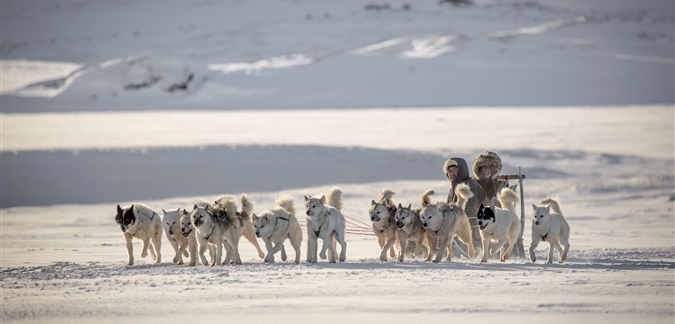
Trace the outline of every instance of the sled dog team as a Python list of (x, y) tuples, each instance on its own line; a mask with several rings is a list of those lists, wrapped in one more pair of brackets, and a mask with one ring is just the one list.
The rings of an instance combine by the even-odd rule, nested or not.
[[(149, 254), (157, 263), (161, 262), (162, 228), (175, 251), (173, 263), (183, 264), (183, 257), (189, 257), (189, 265), (196, 265), (198, 256), (202, 265), (241, 264), (239, 241), (242, 235), (255, 247), (260, 258), (267, 263), (273, 263), (279, 251), (284, 262), (287, 258), (283, 243), (287, 238), (295, 252), (295, 264), (300, 263), (300, 248), (303, 232), (295, 215), (296, 211), (294, 198), (284, 194), (276, 200), (271, 208), (256, 215), (253, 211), (253, 205), (245, 193), (238, 198), (242, 209), (237, 208), (237, 199), (232, 196), (221, 196), (212, 203), (202, 202), (193, 205), (190, 210), (179, 208), (169, 211), (162, 209), (162, 216), (143, 204), (137, 203), (123, 208), (118, 205), (115, 220), (122, 230), (126, 243), (129, 266), (134, 264), (132, 238), (142, 240), (141, 258)], [(420, 196), (420, 208), (414, 209), (393, 202), (394, 191), (383, 189), (376, 200), (372, 200), (369, 212), (373, 230), (381, 247), (380, 260), (387, 261), (387, 253), (404, 262), (404, 252), (409, 242), (416, 242), (414, 257), (422, 256), (422, 244), (429, 252), (426, 261), (440, 262), (447, 253), (447, 261), (451, 261), (453, 254), (452, 240), (456, 237), (468, 247), (468, 254), (472, 259), (475, 254), (469, 220), (464, 210), (466, 203), (473, 195), (468, 185), (460, 183), (454, 190), (459, 199), (456, 203), (439, 202), (432, 203), (433, 190), (427, 190)], [(342, 190), (333, 187), (327, 195), (304, 197), (307, 237), (306, 262), (315, 263), (318, 256), (333, 263), (346, 261), (345, 219), (342, 213)], [(482, 241), (481, 262), (487, 262), (488, 256), (500, 253), (500, 262), (508, 259), (522, 229), (514, 208), (519, 200), (513, 189), (505, 188), (496, 196), (501, 207), (481, 205), (477, 215)], [(559, 202), (552, 197), (540, 201), (541, 207), (533, 204), (532, 229), (532, 242), (529, 249), (531, 262), (537, 261), (533, 250), (543, 241), (550, 244), (547, 263), (552, 263), (554, 248), (559, 254), (559, 264), (566, 259), (569, 248), (569, 226), (562, 215)], [(266, 255), (260, 247), (256, 238), (261, 238), (266, 245)], [(398, 242), (398, 255), (393, 247)], [(319, 238), (323, 244), (319, 252)], [(208, 249), (209, 260), (204, 256)], [(339, 256), (337, 250), (338, 242), (340, 246)]]

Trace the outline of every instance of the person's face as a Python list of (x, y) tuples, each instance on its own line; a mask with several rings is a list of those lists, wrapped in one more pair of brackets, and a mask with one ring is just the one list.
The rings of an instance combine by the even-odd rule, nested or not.
[(492, 172), (491, 168), (489, 167), (483, 167), (481, 171), (482, 171), (482, 177), (485, 179), (489, 178), (491, 176)]
[(458, 173), (458, 167), (454, 166), (452, 166), (448, 168), (448, 176), (451, 180), (457, 177)]

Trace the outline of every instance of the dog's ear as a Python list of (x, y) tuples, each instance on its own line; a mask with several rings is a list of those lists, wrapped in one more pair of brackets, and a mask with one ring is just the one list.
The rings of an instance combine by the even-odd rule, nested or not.
[(162, 211), (165, 216), (167, 213), (163, 208)]
[(306, 196), (304, 196), (305, 203), (306, 202), (311, 199)]
[(122, 215), (123, 211), (119, 204), (117, 206), (117, 213), (120, 215)]
[(482, 202), (479, 208), (479, 210), (481, 210), (485, 209), (485, 207), (483, 203)]
[(258, 216), (257, 218), (257, 215), (254, 213), (253, 212), (251, 216), (252, 220), (253, 221), (257, 220)]
[(269, 220), (268, 214), (265, 214), (262, 218), (267, 221)]
[(409, 207), (408, 205), (407, 209), (411, 209), (411, 204), (409, 204)]
[(488, 207), (492, 210), (494, 210), (496, 205), (496, 202), (494, 201), (492, 201), (490, 207)]
[(182, 213), (183, 215), (187, 215), (188, 213), (186, 209), (182, 209)]
[(545, 207), (548, 213), (550, 213), (550, 204)]
[(371, 202), (371, 207), (373, 205), (377, 205), (377, 204), (373, 199)]
[(402, 203), (399, 203), (397, 208), (400, 209), (402, 209), (403, 208), (401, 204)]
[(321, 204), (325, 204), (326, 202), (326, 200), (325, 195), (323, 195), (320, 200), (321, 202)]
[(538, 207), (534, 204), (532, 204), (532, 208), (536, 213), (536, 211)]
[(193, 209), (194, 210), (198, 209), (198, 208), (197, 204), (194, 204)]
[(180, 212), (181, 208), (179, 206), (176, 211), (176, 212), (180, 214)]

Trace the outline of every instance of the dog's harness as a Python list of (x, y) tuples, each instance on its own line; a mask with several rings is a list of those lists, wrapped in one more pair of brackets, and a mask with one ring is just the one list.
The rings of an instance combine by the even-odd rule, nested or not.
[(275, 222), (274, 228), (273, 228), (272, 232), (268, 238), (269, 241), (274, 233), (274, 229), (276, 229), (278, 222), (279, 219), (285, 220), (288, 224), (287, 223), (287, 227), (290, 226), (290, 223), (288, 218), (280, 217), (276, 217)]
[[(146, 216), (148, 215), (143, 214), (141, 214), (147, 218), (149, 218), (149, 220), (153, 220), (154, 216), (158, 214), (153, 211), (152, 216), (150, 217)], [(131, 234), (133, 237), (137, 233), (141, 226), (140, 222), (139, 225), (136, 230), (132, 235), (132, 233), (128, 233)]]
[(317, 230), (313, 230), (313, 231), (318, 238), (321, 231), (321, 227), (325, 224), (325, 218), (326, 216), (330, 216), (330, 212), (326, 211), (325, 212), (324, 217), (324, 221), (322, 223), (318, 228)]
[(208, 240), (212, 234), (214, 230), (216, 225), (215, 222), (214, 222), (211, 229), (210, 233), (205, 237), (204, 238), (204, 239)]
[(548, 233), (547, 233), (543, 235), (540, 235), (543, 241), (547, 241), (546, 240)]

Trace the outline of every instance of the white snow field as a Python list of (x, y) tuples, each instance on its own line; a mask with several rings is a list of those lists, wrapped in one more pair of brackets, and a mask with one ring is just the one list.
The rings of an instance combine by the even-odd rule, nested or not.
[[(482, 0), (455, 6), (449, 1), (196, 1), (158, 0), (132, 1), (91, 0), (29, 1), (0, 1), (0, 130), (0, 323), (177, 323), (219, 321), (256, 323), (437, 322), (566, 323), (673, 323), (675, 319), (675, 64), (673, 1), (585, 0), (520, 1)], [(543, 265), (549, 246), (540, 243), (536, 262), (515, 255), (504, 263), (455, 256), (451, 262), (429, 263), (422, 259), (380, 262), (378, 240), (368, 233), (370, 203), (384, 187), (395, 191), (394, 201), (417, 208), (422, 191), (434, 188), (436, 200), (445, 200), (450, 185), (441, 169), (447, 157), (463, 157), (470, 163), (487, 149), (501, 155), (504, 174), (524, 173), (525, 249), (531, 241), (531, 205), (548, 196), (558, 196), (571, 230), (569, 257), (564, 264)], [(113, 219), (116, 206), (142, 202), (159, 212), (226, 195), (248, 194), (257, 213), (268, 209), (281, 194), (293, 195), (303, 224), (303, 197), (327, 192), (334, 185), (344, 190), (344, 214), (349, 216), (346, 263), (306, 263), (306, 233), (303, 237), (301, 262), (263, 263), (245, 238), (239, 246), (243, 264), (211, 267), (172, 264), (173, 248), (163, 236), (161, 264), (140, 256), (140, 242), (134, 241), (135, 266), (128, 266), (124, 239)], [(290, 260), (295, 255), (287, 243)]]

